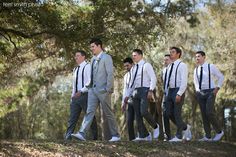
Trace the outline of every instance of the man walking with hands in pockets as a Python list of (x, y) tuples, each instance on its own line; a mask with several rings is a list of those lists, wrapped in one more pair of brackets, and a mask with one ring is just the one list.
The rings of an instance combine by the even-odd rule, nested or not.
[(114, 114), (113, 113), (111, 107), (111, 94), (113, 91), (113, 62), (111, 56), (105, 53), (102, 46), (102, 42), (101, 40), (97, 38), (93, 38), (90, 42), (90, 47), (94, 56), (92, 57), (91, 62), (91, 80), (89, 86), (90, 87), (88, 93), (88, 106), (86, 114), (83, 120), (83, 122), (79, 132), (78, 133), (73, 135), (75, 137), (81, 140), (86, 140), (86, 133), (90, 127), (97, 108), (98, 103), (100, 102), (101, 108), (103, 111), (104, 116), (102, 117), (106, 118), (110, 133), (112, 137), (109, 141), (111, 142), (118, 141), (120, 140), (120, 136), (118, 132), (118, 129)]

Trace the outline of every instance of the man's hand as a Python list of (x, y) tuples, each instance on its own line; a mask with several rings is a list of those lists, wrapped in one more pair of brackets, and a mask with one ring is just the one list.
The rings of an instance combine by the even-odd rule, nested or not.
[(124, 104), (127, 104), (128, 102), (129, 97), (125, 97), (124, 102)]
[(220, 88), (218, 87), (217, 87), (213, 90), (213, 94), (216, 96)]
[(153, 91), (149, 90), (148, 92), (147, 99), (150, 101), (152, 101), (153, 95)]
[(76, 98), (80, 97), (81, 96), (81, 92), (79, 91), (76, 93), (75, 93), (73, 97)]
[(181, 99), (181, 96), (180, 95), (176, 95), (176, 101), (175, 99), (176, 103), (180, 103)]
[(127, 103), (123, 103), (121, 106), (122, 112), (125, 112), (126, 110)]
[(125, 97), (124, 100), (124, 102), (121, 106), (122, 113), (123, 112), (127, 111), (126, 110), (126, 105), (127, 107), (129, 97)]

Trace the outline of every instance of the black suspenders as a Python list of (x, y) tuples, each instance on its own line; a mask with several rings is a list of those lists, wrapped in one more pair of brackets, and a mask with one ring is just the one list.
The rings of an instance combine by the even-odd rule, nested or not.
[(143, 72), (144, 66), (146, 62), (145, 61), (142, 67), (141, 78), (141, 87), (143, 87)]
[(208, 68), (209, 76), (209, 89), (211, 89), (211, 75), (210, 68), (210, 64), (208, 64)]

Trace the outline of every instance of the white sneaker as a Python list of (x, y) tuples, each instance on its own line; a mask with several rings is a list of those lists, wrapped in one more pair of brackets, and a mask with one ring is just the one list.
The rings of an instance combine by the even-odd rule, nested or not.
[(75, 134), (72, 134), (70, 135), (80, 140), (85, 141), (86, 141), (86, 140), (80, 132), (79, 132)]
[(154, 129), (153, 134), (153, 138), (156, 139), (158, 138), (160, 133), (159, 129), (159, 125), (157, 123), (157, 127), (158, 128)]
[(114, 136), (109, 140), (109, 142), (113, 142), (120, 141), (120, 137)]
[[(149, 135), (146, 137), (146, 141), (152, 141), (152, 135), (149, 131)], [(158, 130), (159, 130), (159, 129), (158, 128)]]
[(205, 135), (204, 137), (198, 140), (199, 141), (205, 141), (209, 142), (213, 140), (211, 138), (207, 138)]
[(175, 137), (168, 141), (171, 142), (181, 142), (182, 140), (183, 139), (179, 139), (179, 138), (175, 136)]
[(190, 141), (192, 138), (192, 134), (190, 128), (191, 130), (191, 127), (188, 123), (187, 125), (187, 129), (183, 131), (183, 139), (182, 137), (183, 140)]
[(152, 141), (152, 136), (150, 132), (148, 136), (143, 138), (137, 137), (132, 141)]
[(222, 130), (221, 133), (215, 135), (215, 138), (214, 136), (213, 141), (217, 141), (221, 140), (222, 136), (223, 138), (224, 132)]
[(138, 141), (139, 137), (137, 137), (131, 141), (134, 141), (132, 142)]
[(136, 138), (131, 141), (137, 142), (138, 141), (143, 141), (140, 139), (144, 139), (145, 138), (136, 137)]

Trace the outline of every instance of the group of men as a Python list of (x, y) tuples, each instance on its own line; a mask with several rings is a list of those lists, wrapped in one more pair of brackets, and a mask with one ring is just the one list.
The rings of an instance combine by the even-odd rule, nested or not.
[[(93, 140), (97, 140), (97, 125), (95, 115), (98, 104), (99, 104), (103, 113), (103, 117), (111, 137), (109, 141), (114, 142), (120, 140), (116, 120), (111, 108), (111, 94), (113, 91), (113, 64), (111, 56), (105, 53), (102, 46), (102, 40), (95, 38), (90, 41), (90, 47), (93, 53), (91, 64), (85, 61), (87, 55), (84, 51), (80, 50), (75, 53), (75, 59), (78, 66), (74, 69), (73, 76), (73, 87), (70, 108), (70, 115), (65, 139), (68, 140), (73, 137), (85, 141), (87, 138), (88, 130), (91, 130)], [(157, 81), (156, 75), (152, 65), (143, 59), (143, 52), (139, 49), (134, 49), (132, 53), (132, 58), (127, 58), (122, 61), (127, 72), (124, 77), (124, 83), (122, 103), (122, 111), (127, 113), (128, 136), (130, 141), (150, 141), (159, 137), (160, 127), (149, 111), (149, 102), (153, 99)], [(167, 140), (171, 142), (178, 142), (184, 140), (190, 141), (192, 137), (190, 125), (184, 122), (181, 115), (188, 81), (188, 69), (186, 64), (180, 60), (183, 51), (177, 47), (170, 47), (170, 54), (165, 55), (164, 59), (165, 67), (162, 72), (163, 88), (164, 92), (163, 105), (163, 119), (164, 125), (163, 129)], [(224, 78), (221, 72), (217, 69), (215, 65), (206, 63), (205, 60), (206, 54), (202, 51), (197, 51), (196, 56), (197, 67), (194, 70), (194, 83), (196, 91), (196, 97), (200, 107), (205, 132), (205, 136), (199, 141), (218, 141), (223, 137), (224, 133), (217, 120), (215, 113), (214, 104), (216, 95), (223, 83)], [(82, 110), (85, 112), (84, 118), (79, 131), (74, 134), (75, 127)], [(171, 136), (170, 125), (170, 120), (176, 125), (176, 133), (174, 137)], [(150, 133), (144, 123), (144, 118), (153, 130)], [(211, 124), (216, 132), (216, 135), (212, 139), (211, 132)], [(213, 77), (217, 78), (217, 84), (214, 83)], [(134, 121), (136, 122), (137, 129), (134, 129)]]

